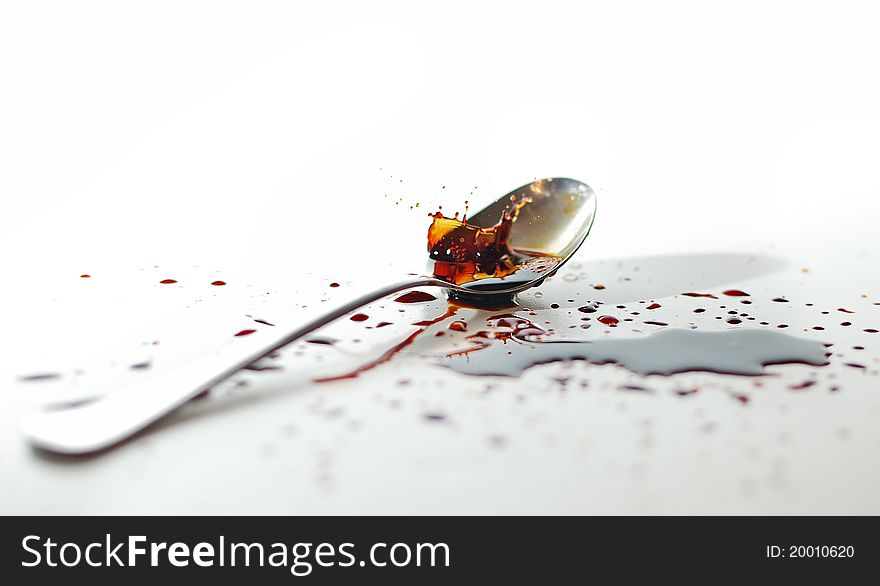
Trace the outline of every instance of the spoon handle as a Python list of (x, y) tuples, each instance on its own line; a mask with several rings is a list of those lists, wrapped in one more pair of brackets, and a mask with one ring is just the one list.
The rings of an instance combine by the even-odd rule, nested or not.
[(22, 419), (22, 432), (31, 444), (49, 451), (67, 454), (86, 454), (106, 449), (126, 439), (174, 410), (194, 397), (233, 375), (245, 367), (298, 339), (364, 305), (400, 291), (420, 286), (441, 286), (439, 281), (426, 277), (414, 277), (389, 285), (345, 303), (270, 341), (255, 351), (252, 346), (232, 343), (217, 351), (179, 367), (119, 389), (92, 402), (70, 408), (33, 414)]

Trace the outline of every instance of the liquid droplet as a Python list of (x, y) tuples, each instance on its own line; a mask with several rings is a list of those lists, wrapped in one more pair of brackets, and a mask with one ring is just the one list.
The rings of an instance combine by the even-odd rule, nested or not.
[(808, 380), (801, 383), (790, 385), (787, 387), (792, 390), (802, 390), (814, 386), (817, 382), (814, 380)]
[(693, 297), (701, 297), (705, 298), (718, 299), (715, 295), (707, 293), (690, 292), (686, 292), (681, 294), (684, 296)]
[(619, 324), (619, 319), (612, 316), (606, 316), (602, 316), (598, 318), (600, 322), (611, 327), (615, 327)]
[(462, 320), (457, 320), (450, 323), (448, 327), (451, 330), (463, 332), (467, 330), (467, 323)]
[(403, 294), (396, 298), (395, 301), (401, 303), (422, 303), (436, 300), (437, 299), (434, 295), (421, 291), (415, 290)]
[(22, 382), (35, 382), (42, 381), (55, 380), (61, 378), (61, 373), (34, 373), (36, 374), (25, 375), (18, 377), (18, 380)]

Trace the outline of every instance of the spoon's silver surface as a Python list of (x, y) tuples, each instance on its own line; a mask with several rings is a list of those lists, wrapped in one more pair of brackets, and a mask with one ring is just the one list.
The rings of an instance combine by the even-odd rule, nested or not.
[(442, 287), (460, 295), (485, 297), (508, 296), (540, 284), (574, 254), (588, 235), (595, 216), (596, 200), (594, 193), (587, 185), (571, 179), (555, 178), (536, 181), (511, 192), (469, 218), (467, 223), (483, 228), (489, 228), (498, 222), (503, 211), (510, 208), (512, 195), (517, 201), (527, 196), (532, 201), (521, 209), (509, 235), (509, 247), (522, 256), (555, 257), (556, 261), (536, 270), (518, 271), (502, 279), (485, 279), (459, 286), (431, 276), (415, 276), (387, 286), (342, 304), (312, 320), (271, 340), (256, 351), (234, 345), (178, 368), (117, 390), (90, 403), (64, 409), (33, 414), (22, 420), (22, 432), (33, 445), (46, 450), (68, 454), (84, 454), (104, 450), (122, 441), (158, 420), (199, 394), (233, 375), (249, 365), (323, 326), (367, 304), (392, 294), (416, 287), (431, 286)]

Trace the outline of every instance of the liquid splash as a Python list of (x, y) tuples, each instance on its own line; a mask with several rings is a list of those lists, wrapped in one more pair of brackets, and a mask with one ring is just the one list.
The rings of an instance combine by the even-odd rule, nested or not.
[(555, 256), (531, 251), (513, 250), (509, 245), (510, 232), (522, 208), (532, 202), (531, 198), (524, 197), (502, 213), (500, 219), (494, 226), (483, 228), (468, 223), (466, 214), (460, 221), (457, 214), (452, 217), (444, 216), (441, 210), (431, 215), (432, 221), (427, 234), (427, 249), (433, 265), (433, 274), (436, 278), (457, 285), (483, 289), (503, 288), (509, 283), (503, 280), (516, 274), (518, 280), (529, 281), (557, 266), (561, 259)]

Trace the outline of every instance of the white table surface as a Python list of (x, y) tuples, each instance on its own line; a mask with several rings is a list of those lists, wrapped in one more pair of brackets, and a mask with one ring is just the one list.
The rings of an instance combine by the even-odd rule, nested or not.
[[(880, 471), (880, 335), (862, 331), (880, 327), (880, 172), (880, 84), (876, 75), (876, 11), (837, 4), (821, 9), (794, 3), (747, 3), (724, 9), (696, 3), (646, 3), (415, 7), (353, 3), (318, 7), (203, 3), (5, 5), (0, 11), (0, 174), (3, 324), (0, 353), (0, 512), (8, 514), (386, 514), (876, 514)], [(682, 292), (742, 288), (751, 294), (750, 314), (802, 337), (834, 343), (831, 366), (773, 366), (759, 379), (695, 373), (643, 378), (614, 365), (554, 364), (536, 367), (514, 380), (452, 374), (434, 363), (457, 339), (425, 334), (391, 361), (350, 380), (319, 384), (313, 381), (365, 363), (417, 329), (407, 324), (443, 313), (444, 301), (401, 309), (388, 300), (367, 308), (368, 322), (335, 324), (322, 333), (343, 340), (335, 347), (294, 344), (274, 362), (279, 370), (247, 372), (132, 440), (99, 456), (68, 459), (31, 450), (17, 431), (20, 417), (55, 402), (110, 392), (224, 344), (244, 342), (230, 335), (254, 324), (248, 314), (285, 328), (325, 304), (422, 265), (428, 211), (462, 209), (464, 199), (474, 208), (538, 176), (572, 176), (590, 184), (600, 197), (598, 219), (586, 246), (559, 276), (519, 300), (561, 331), (578, 320), (577, 302), (591, 298), (635, 310), (642, 299), (662, 304), (651, 317), (680, 327), (725, 328), (716, 305), (738, 303), (681, 297)], [(633, 321), (605, 335), (596, 326), (583, 335), (631, 336), (650, 329)], [(477, 329), (488, 314), (463, 309), (458, 316)], [(58, 372), (58, 379), (24, 382), (20, 376)], [(620, 391), (620, 384), (643, 384), (651, 393)], [(800, 391), (787, 388), (813, 376), (818, 384)], [(366, 329), (381, 318), (395, 326)], [(673, 391), (700, 388), (685, 398)]]

